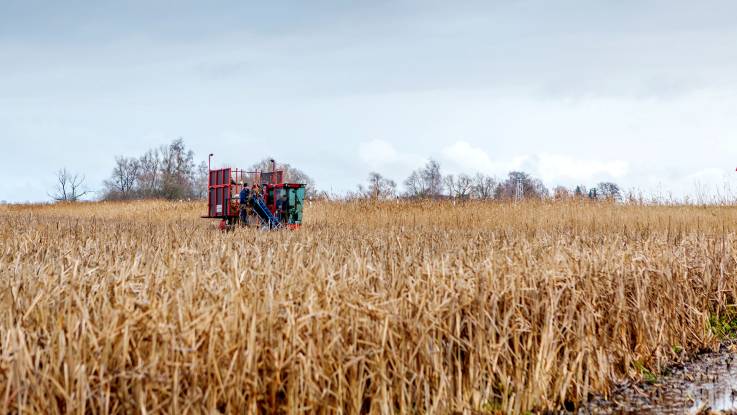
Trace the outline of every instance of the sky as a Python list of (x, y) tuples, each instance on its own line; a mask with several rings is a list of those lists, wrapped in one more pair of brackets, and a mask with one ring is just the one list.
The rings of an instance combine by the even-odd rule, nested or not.
[(400, 183), (430, 158), (439, 161), (444, 173), (478, 172), (503, 177), (510, 170), (526, 170), (550, 187), (614, 181), (626, 189), (676, 197), (737, 192), (737, 1), (721, 0), (700, 2), (675, 0), (437, 1), (176, 1), (0, 1), (0, 199), (9, 202), (46, 201), (54, 183), (54, 172), (63, 167), (85, 175), (89, 190), (99, 190), (110, 173), (116, 155), (135, 156), (181, 136), (201, 161), (214, 152), (213, 164), (246, 167), (269, 155), (311, 174), (320, 189), (337, 194), (355, 189), (374, 170)]

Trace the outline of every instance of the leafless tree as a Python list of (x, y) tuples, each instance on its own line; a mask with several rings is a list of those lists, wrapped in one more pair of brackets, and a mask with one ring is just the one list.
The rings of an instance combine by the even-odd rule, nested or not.
[(104, 181), (105, 193), (104, 199), (129, 199), (135, 196), (134, 193), (139, 176), (140, 165), (138, 160), (134, 158), (127, 158), (119, 155), (115, 160), (115, 164), (110, 179)]
[(366, 189), (360, 184), (358, 188), (358, 193), (359, 197), (367, 197), (373, 199), (388, 199), (396, 196), (396, 184), (393, 180), (385, 178), (380, 174), (376, 172), (370, 172), (368, 179), (368, 185)]
[(196, 165), (194, 159), (194, 152), (186, 148), (183, 138), (173, 140), (170, 144), (149, 150), (138, 158), (118, 156), (115, 161), (115, 165), (109, 179), (103, 182), (105, 188), (104, 199), (157, 198), (175, 199), (200, 198), (206, 196), (208, 167), (204, 161)]
[(513, 171), (508, 174), (508, 178), (497, 187), (496, 193), (496, 197), (500, 199), (514, 199), (516, 192), (517, 184), (521, 182), (523, 197), (537, 199), (543, 198), (548, 196), (548, 190), (540, 180), (532, 177), (528, 174), (524, 172)]
[(473, 189), (473, 178), (466, 174), (460, 174), (457, 181), (458, 189), (457, 196), (463, 198), (467, 198), (471, 196)]
[(454, 198), (466, 199), (470, 197), (473, 190), (473, 179), (469, 176), (465, 174), (459, 174), (457, 177), (451, 174), (444, 177), (444, 181), (445, 187), (448, 191), (448, 195)]
[(456, 179), (454, 175), (452, 174), (447, 174), (443, 179), (443, 183), (448, 192), (448, 196), (454, 197), (456, 192)]
[(182, 138), (175, 140), (168, 146), (161, 147), (159, 153), (161, 156), (161, 177), (162, 185), (161, 190), (162, 196), (168, 199), (179, 199), (192, 197), (193, 184), (195, 177), (194, 152), (186, 149)]
[(574, 196), (580, 198), (587, 197), (588, 195), (588, 190), (586, 186), (582, 185), (577, 185), (573, 193)]
[(440, 170), (440, 164), (436, 161), (431, 159), (423, 168), (413, 171), (409, 177), (404, 182), (407, 197), (437, 197), (442, 195), (443, 191), (443, 177)]
[(160, 173), (161, 161), (158, 149), (152, 149), (147, 151), (144, 155), (139, 158), (138, 162), (139, 168), (137, 181), (138, 185), (138, 189), (142, 197), (154, 197), (159, 189), (160, 179)]
[(208, 178), (209, 172), (207, 163), (204, 161), (202, 161), (197, 168), (195, 175), (193, 190), (193, 196), (197, 198), (202, 199), (207, 197)]
[(413, 171), (407, 178), (404, 183), (406, 195), (409, 197), (421, 197), (424, 191), (422, 182), (418, 171)]
[(88, 193), (84, 188), (85, 176), (69, 172), (65, 167), (56, 172), (57, 183), (54, 192), (50, 195), (55, 201), (64, 202), (75, 202), (77, 201)]
[(478, 199), (485, 200), (493, 198), (497, 186), (497, 182), (493, 177), (485, 175), (481, 173), (477, 173), (473, 178), (472, 191), (472, 196)]
[(622, 198), (621, 191), (618, 185), (614, 183), (610, 182), (600, 182), (596, 188), (597, 192), (597, 196), (599, 199), (612, 200), (619, 200)]
[(436, 197), (442, 195), (443, 191), (442, 175), (440, 169), (440, 165), (437, 161), (430, 159), (421, 172), (421, 176), (427, 190), (427, 195), (431, 197)]

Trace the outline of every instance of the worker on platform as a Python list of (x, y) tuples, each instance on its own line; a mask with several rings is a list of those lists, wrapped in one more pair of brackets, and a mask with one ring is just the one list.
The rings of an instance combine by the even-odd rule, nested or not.
[(247, 206), (249, 198), (249, 193), (250, 193), (247, 182), (242, 182), (242, 188), (239, 195), (240, 220), (242, 225), (247, 225), (248, 223)]
[(258, 186), (254, 183), (251, 190), (251, 194), (254, 200), (260, 198), (261, 196), (261, 190), (259, 186)]
[(288, 207), (289, 209), (288, 197), (286, 193), (284, 193), (281, 198), (276, 201), (276, 207), (279, 217), (280, 222), (286, 223), (288, 219)]

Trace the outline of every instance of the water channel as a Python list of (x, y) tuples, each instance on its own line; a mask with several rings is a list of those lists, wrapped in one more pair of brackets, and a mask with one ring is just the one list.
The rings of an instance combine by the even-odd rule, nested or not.
[(609, 398), (596, 397), (583, 404), (577, 413), (584, 414), (706, 414), (714, 413), (737, 414), (737, 343), (726, 343), (721, 345), (719, 352), (710, 352), (698, 355), (687, 363), (669, 368), (667, 375), (660, 376), (653, 382), (620, 386), (615, 388)]

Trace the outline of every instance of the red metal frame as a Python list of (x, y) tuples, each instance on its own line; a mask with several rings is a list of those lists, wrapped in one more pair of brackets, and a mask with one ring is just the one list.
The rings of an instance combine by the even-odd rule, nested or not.
[[(284, 170), (276, 170), (275, 160), (271, 160), (272, 167), (270, 172), (256, 171), (250, 171), (234, 168), (211, 169), (211, 159), (214, 154), (209, 154), (208, 161), (208, 214), (202, 218), (215, 218), (222, 219), (220, 225), (221, 229), (225, 229), (228, 220), (237, 218), (239, 213), (239, 194), (242, 189), (244, 181), (251, 185), (256, 184), (261, 187), (262, 195), (267, 196), (269, 191), (284, 188), (299, 188), (303, 185), (283, 182)], [(276, 196), (266, 205), (272, 213), (276, 215)], [(288, 224), (288, 229), (299, 229), (299, 224)], [(220, 212), (217, 212), (218, 201), (221, 207)]]
[(208, 217), (226, 217), (230, 216), (231, 182), (231, 173), (232, 169), (228, 168), (211, 170), (210, 169), (208, 177)]
[[(283, 183), (283, 170), (273, 170), (272, 172), (252, 171), (230, 168), (209, 169), (208, 182), (208, 214), (203, 218), (233, 218), (238, 216), (237, 205), (239, 201), (238, 195), (242, 189), (244, 181), (252, 185), (255, 184), (261, 187), (262, 194), (267, 194), (271, 189), (287, 187), (299, 187), (299, 185)], [(267, 206), (272, 212), (276, 214), (276, 201), (272, 200)], [(270, 181), (264, 184), (264, 179)]]

